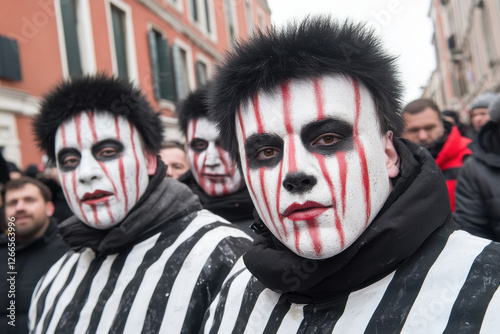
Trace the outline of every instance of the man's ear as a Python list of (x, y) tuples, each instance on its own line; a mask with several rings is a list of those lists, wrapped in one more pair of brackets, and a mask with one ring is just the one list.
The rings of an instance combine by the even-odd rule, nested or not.
[(47, 201), (46, 204), (46, 213), (47, 217), (52, 217), (54, 213), (55, 209), (55, 207), (52, 201)]
[(148, 175), (153, 175), (156, 173), (157, 165), (157, 158), (155, 154), (149, 150), (146, 150), (145, 153), (146, 162), (147, 170)]
[(393, 132), (389, 131), (383, 136), (382, 141), (384, 146), (385, 160), (387, 171), (390, 179), (396, 177), (399, 173), (399, 167), (400, 163), (398, 154), (395, 148), (393, 141)]

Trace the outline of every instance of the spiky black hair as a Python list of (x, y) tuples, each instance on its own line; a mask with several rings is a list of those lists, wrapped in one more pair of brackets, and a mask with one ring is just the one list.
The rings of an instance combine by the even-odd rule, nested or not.
[(396, 136), (400, 134), (404, 124), (400, 116), (402, 87), (398, 77), (398, 73), (395, 62), (396, 58), (386, 53), (372, 30), (368, 29), (362, 24), (356, 24), (350, 21), (339, 22), (325, 16), (307, 17), (301, 22), (294, 22), (281, 29), (271, 29), (258, 33), (248, 41), (239, 43), (218, 67), (209, 90), (208, 102), (211, 117), (217, 124), (221, 137), (233, 159), (239, 163), (238, 144), (236, 140), (235, 117), (240, 104), (245, 103), (260, 91), (265, 92), (275, 92), (278, 87), (286, 81), (292, 79), (308, 79), (321, 76), (339, 74), (348, 76), (364, 84), (372, 94), (382, 132), (393, 131)]
[(163, 137), (163, 129), (160, 114), (154, 111), (140, 90), (136, 88), (126, 80), (110, 77), (105, 74), (99, 74), (94, 76), (75, 77), (62, 82), (56, 86), (43, 98), (40, 109), (40, 113), (34, 118), (33, 125), (36, 139), (40, 148), (45, 151), (51, 160), (55, 161), (55, 136), (58, 128), (62, 123), (83, 111), (107, 112), (127, 118), (138, 130), (147, 148), (156, 153), (160, 150)]
[(190, 93), (186, 97), (177, 104), (176, 109), (176, 114), (178, 117), (179, 122), (179, 126), (181, 130), (187, 138), (187, 130), (188, 122), (193, 119), (204, 117), (208, 117), (207, 92), (208, 84), (207, 84)]

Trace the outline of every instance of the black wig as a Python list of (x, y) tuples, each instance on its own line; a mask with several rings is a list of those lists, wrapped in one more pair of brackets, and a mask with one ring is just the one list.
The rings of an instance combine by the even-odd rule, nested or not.
[(123, 116), (137, 128), (147, 148), (156, 153), (160, 150), (163, 137), (163, 129), (160, 114), (154, 111), (140, 90), (136, 88), (126, 80), (110, 77), (104, 74), (93, 76), (74, 77), (57, 85), (44, 97), (41, 103), (40, 114), (35, 117), (33, 124), (36, 139), (40, 148), (46, 151), (50, 160), (55, 161), (55, 137), (58, 127), (64, 122), (83, 111), (109, 112), (115, 115)]
[(365, 85), (373, 97), (382, 132), (392, 130), (397, 137), (401, 132), (404, 124), (400, 115), (402, 87), (398, 77), (398, 73), (395, 62), (396, 58), (386, 53), (377, 37), (362, 24), (356, 24), (349, 21), (339, 22), (327, 17), (307, 17), (303, 22), (294, 22), (281, 29), (274, 28), (258, 33), (248, 41), (239, 43), (220, 65), (210, 87), (208, 98), (211, 118), (216, 122), (223, 142), (234, 160), (239, 163), (238, 145), (236, 140), (235, 119), (240, 104), (245, 103), (260, 91), (265, 92), (274, 92), (286, 81), (292, 79), (308, 79), (321, 76), (338, 74), (350, 77)]
[(204, 117), (208, 117), (207, 92), (208, 84), (201, 87), (187, 95), (184, 99), (177, 104), (176, 109), (176, 114), (178, 118), (179, 122), (179, 126), (181, 130), (187, 138), (187, 131), (188, 123), (190, 120)]

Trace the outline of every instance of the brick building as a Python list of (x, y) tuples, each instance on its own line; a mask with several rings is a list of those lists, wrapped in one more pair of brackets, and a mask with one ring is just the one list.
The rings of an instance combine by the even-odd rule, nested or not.
[(168, 139), (180, 139), (173, 112), (177, 101), (211, 77), (214, 66), (237, 39), (244, 38), (256, 30), (270, 25), (270, 11), (266, 0), (48, 0), (20, 1), (0, 0), (0, 148), (7, 159), (23, 167), (32, 164), (40, 164), (43, 154), (35, 147), (30, 124), (32, 116), (37, 113), (40, 97), (52, 86), (62, 79), (73, 75), (105, 72), (126, 78), (141, 87), (153, 107), (162, 111)]
[(430, 15), (434, 23), (434, 31), (433, 42), (436, 49), (437, 67), (424, 90), (423, 96), (434, 99), (441, 108), (455, 109), (465, 116), (469, 106), (476, 97), (488, 91), (500, 92), (500, 0), (431, 0)]

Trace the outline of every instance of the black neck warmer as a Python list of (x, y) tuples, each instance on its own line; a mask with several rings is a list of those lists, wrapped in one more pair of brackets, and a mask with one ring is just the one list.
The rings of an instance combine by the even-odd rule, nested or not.
[(190, 170), (177, 179), (181, 182), (186, 184), (199, 198), (203, 208), (208, 210), (224, 218), (233, 223), (243, 220), (253, 220), (253, 214), (254, 206), (249, 193), (246, 187), (234, 193), (225, 196), (213, 197), (208, 195), (197, 183)]
[(118, 224), (106, 230), (101, 230), (93, 228), (80, 221), (76, 216), (72, 216), (59, 225), (59, 233), (66, 243), (76, 250), (86, 247), (92, 248), (96, 252), (108, 254), (114, 253), (152, 235), (162, 229), (169, 223), (190, 213), (201, 209), (201, 205), (195, 195), (184, 185), (170, 178), (165, 178), (166, 165), (157, 157), (157, 170), (152, 177), (145, 192), (123, 220)]
[(256, 236), (254, 243), (244, 256), (245, 265), (265, 286), (279, 293), (284, 293), (289, 301), (297, 303), (312, 303), (324, 301), (334, 296), (365, 286), (389, 273), (418, 250), (425, 241), (436, 231), (451, 222), (451, 212), (446, 184), (439, 169), (431, 155), (423, 148), (405, 140), (394, 139), (394, 142), (400, 157), (401, 163), (399, 176), (393, 181), (394, 187), (386, 202), (374, 220), (365, 231), (352, 245), (336, 256), (323, 260), (312, 260), (303, 258), (290, 251), (268, 231)]

